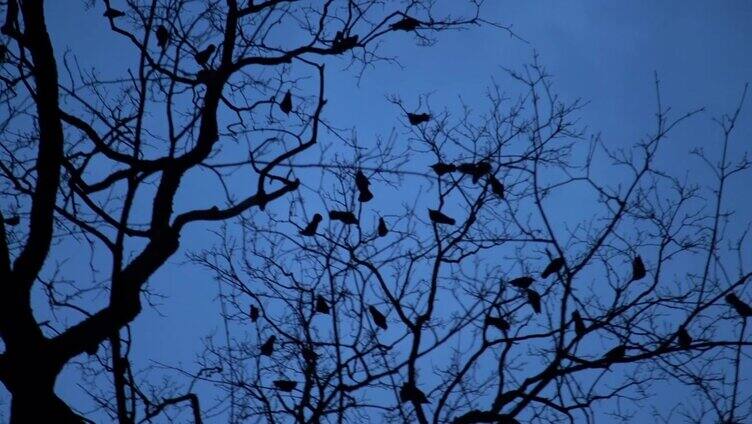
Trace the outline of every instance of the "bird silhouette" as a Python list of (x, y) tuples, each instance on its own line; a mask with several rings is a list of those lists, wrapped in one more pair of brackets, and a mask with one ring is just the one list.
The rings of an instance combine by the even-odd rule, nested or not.
[(430, 121), (431, 117), (431, 115), (426, 113), (407, 113), (408, 120), (411, 125), (416, 126), (426, 122)]
[(430, 403), (425, 394), (419, 389), (413, 385), (408, 383), (402, 385), (400, 392), (400, 398), (402, 402), (409, 402), (413, 401), (422, 404), (426, 404)]
[(363, 174), (361, 170), (358, 170), (355, 177), (356, 188), (358, 189), (359, 193), (358, 200), (364, 203), (370, 201), (374, 197), (372, 193), (369, 188), (370, 183), (367, 177)]
[(725, 296), (727, 303), (731, 305), (742, 318), (747, 318), (752, 316), (752, 307), (744, 302), (738, 297), (734, 293), (730, 293)]
[(216, 46), (213, 44), (209, 44), (206, 48), (194, 54), (194, 58), (197, 63), (202, 66), (206, 65), (214, 52), (216, 50)]
[(493, 175), (489, 175), (488, 179), (492, 192), (497, 196), (502, 199), (504, 199), (505, 193), (505, 188), (503, 184)]
[(299, 233), (304, 236), (314, 236), (316, 233), (319, 224), (322, 220), (322, 214), (316, 213), (311, 220), (304, 229), (300, 230)]
[(349, 36), (345, 37), (343, 31), (337, 31), (334, 39), (332, 43), (332, 49), (338, 52), (342, 52), (346, 50), (350, 49), (356, 46), (358, 42), (359, 36), (357, 35)]
[(498, 317), (486, 316), (484, 322), (485, 327), (492, 326), (502, 331), (507, 331), (510, 329), (510, 325), (503, 317)]
[(315, 305), (315, 309), (317, 313), (326, 314), (328, 315), (330, 312), (330, 308), (324, 297), (321, 295), (317, 295)]
[(293, 107), (292, 103), (292, 99), (291, 92), (288, 90), (284, 96), (282, 101), (279, 104), (280, 110), (287, 115), (291, 112)]
[(358, 220), (355, 215), (351, 212), (347, 211), (329, 211), (329, 218), (332, 220), (340, 221), (345, 224), (349, 225), (358, 224)]
[(552, 259), (541, 274), (541, 277), (544, 279), (551, 275), (558, 272), (563, 266), (565, 262), (563, 257)]
[(378, 236), (381, 237), (385, 237), (388, 233), (388, 229), (382, 216), (381, 218), (380, 216), (377, 230), (378, 232)]
[(421, 23), (416, 19), (409, 16), (404, 16), (401, 20), (397, 22), (390, 25), (390, 28), (394, 30), (408, 31), (413, 31), (420, 27)]
[(169, 41), (170, 35), (169, 30), (163, 25), (159, 25), (156, 30), (156, 34), (157, 44), (162, 50), (165, 50)]
[(537, 314), (541, 313), (541, 297), (539, 293), (531, 289), (526, 289), (527, 300), (535, 312)]
[(301, 352), (303, 357), (305, 361), (310, 362), (315, 362), (318, 358), (318, 354), (312, 349), (305, 347), (304, 347)]
[(383, 330), (387, 330), (388, 326), (385, 316), (377, 309), (373, 305), (369, 305), (369, 311), (375, 324)]
[(272, 335), (267, 340), (260, 348), (260, 354), (263, 356), (270, 356), (273, 354), (274, 350), (274, 345), (276, 340), (276, 336)]
[(463, 174), (470, 175), (472, 178), (473, 183), (477, 183), (483, 175), (488, 174), (491, 170), (491, 164), (485, 161), (481, 161), (476, 163), (462, 163), (456, 166), (456, 169)]
[(620, 345), (610, 350), (604, 355), (602, 359), (609, 362), (615, 362), (621, 360), (625, 357), (626, 353), (626, 345)]
[(638, 281), (646, 276), (646, 271), (645, 266), (641, 257), (638, 255), (632, 260), (632, 281)]
[(112, 8), (109, 8), (104, 12), (103, 16), (112, 19), (125, 16), (125, 14), (123, 11)]
[(297, 382), (288, 380), (275, 380), (273, 383), (277, 390), (281, 391), (282, 392), (291, 392), (296, 388), (297, 384)]
[(686, 349), (690, 347), (693, 340), (692, 339), (685, 327), (680, 327), (677, 332), (677, 338), (678, 342), (681, 347)]
[(530, 286), (534, 281), (533, 277), (527, 276), (522, 276), (524, 277), (520, 277), (510, 280), (508, 283), (513, 286), (522, 289), (526, 289), (530, 287)]
[(431, 166), (431, 167), (435, 173), (439, 176), (441, 176), (448, 173), (455, 172), (457, 169), (456, 165), (441, 162), (437, 162), (437, 163)]
[(249, 317), (250, 315), (251, 322), (256, 323), (260, 315), (260, 311), (259, 308), (254, 305), (251, 305), (250, 308)]
[(19, 224), (20, 222), (20, 218), (17, 214), (6, 218), (3, 218), (3, 223), (8, 226), (14, 226)]
[(455, 225), (456, 221), (452, 218), (448, 216), (437, 210), (429, 209), (429, 217), (431, 221), (437, 224)]
[(576, 335), (580, 337), (584, 336), (587, 332), (587, 328), (578, 310), (572, 311), (572, 318), (574, 323), (575, 331)]

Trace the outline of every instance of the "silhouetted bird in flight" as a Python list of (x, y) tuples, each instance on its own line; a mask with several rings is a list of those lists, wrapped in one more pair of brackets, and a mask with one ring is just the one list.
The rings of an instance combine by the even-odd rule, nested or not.
[(277, 389), (278, 390), (282, 392), (291, 392), (296, 388), (297, 384), (297, 382), (288, 380), (275, 380), (273, 383), (274, 385)]
[(530, 286), (534, 281), (533, 277), (527, 276), (522, 276), (524, 277), (519, 277), (509, 281), (509, 284), (515, 287), (522, 289), (526, 289), (530, 287)]
[(495, 176), (491, 175), (489, 175), (488, 179), (493, 193), (500, 198), (503, 199), (505, 195), (505, 190), (504, 186)]
[(541, 297), (539, 293), (531, 289), (526, 289), (526, 293), (528, 302), (531, 306), (535, 312), (537, 314), (541, 313)]
[(109, 18), (114, 19), (120, 17), (125, 16), (124, 12), (113, 8), (109, 8), (104, 12), (103, 16)]
[(472, 176), (472, 182), (477, 184), (482, 176), (488, 174), (491, 170), (491, 164), (485, 161), (481, 161), (477, 163), (464, 163), (457, 165), (457, 170), (465, 174)]
[(382, 329), (385, 330), (388, 328), (386, 317), (377, 309), (373, 305), (369, 305), (369, 311), (375, 324)]
[(310, 349), (306, 347), (304, 347), (301, 352), (303, 357), (305, 361), (310, 362), (315, 362), (318, 358), (318, 354), (312, 349)]
[(413, 401), (422, 404), (426, 404), (430, 403), (425, 394), (419, 389), (413, 385), (406, 383), (401, 386), (400, 392), (400, 398), (402, 402), (411, 402)]
[(557, 273), (564, 265), (564, 258), (560, 257), (552, 260), (549, 263), (541, 274), (541, 277), (545, 279), (552, 274)]
[(280, 110), (287, 115), (291, 112), (293, 107), (292, 104), (292, 99), (291, 92), (288, 90), (284, 96), (282, 101), (279, 104)]
[(431, 167), (435, 173), (439, 176), (441, 176), (448, 173), (455, 172), (457, 169), (456, 165), (452, 164), (449, 164), (441, 162), (437, 162), (437, 163), (431, 166)]
[(574, 323), (575, 331), (576, 335), (580, 337), (586, 334), (587, 328), (578, 310), (572, 311), (572, 318)]
[(388, 233), (388, 229), (382, 216), (381, 218), (380, 216), (378, 226), (377, 232), (378, 230), (378, 236), (381, 237), (385, 237)]
[(408, 120), (411, 125), (416, 126), (426, 122), (430, 121), (431, 117), (431, 115), (426, 113), (419, 113), (421, 114), (413, 113), (407, 113)]
[(362, 171), (358, 170), (355, 177), (356, 188), (358, 189), (359, 193), (358, 201), (365, 203), (373, 199), (373, 195), (369, 188), (370, 184), (368, 179)]
[(638, 255), (632, 260), (632, 281), (638, 281), (646, 276), (646, 270), (643, 262), (641, 257)]
[(329, 218), (332, 220), (340, 221), (345, 224), (349, 225), (358, 224), (358, 220), (355, 215), (351, 212), (347, 211), (329, 211)]
[(404, 16), (401, 20), (397, 22), (390, 25), (390, 27), (394, 30), (409, 31), (413, 31), (421, 26), (420, 22), (416, 19), (408, 16)]
[(742, 318), (747, 318), (752, 316), (752, 307), (744, 302), (740, 299), (733, 293), (728, 293), (725, 297), (726, 302), (731, 305)]
[(216, 49), (216, 46), (213, 44), (209, 44), (205, 49), (198, 52), (194, 54), (194, 59), (198, 64), (203, 66), (207, 64), (212, 55)]
[(626, 353), (626, 345), (620, 345), (610, 350), (604, 355), (603, 360), (610, 362), (615, 362), (621, 360), (625, 357)]
[(167, 28), (163, 25), (159, 25), (156, 30), (156, 34), (157, 44), (162, 50), (165, 50), (169, 41), (170, 34)]
[(319, 224), (322, 220), (322, 214), (316, 213), (311, 220), (304, 229), (300, 230), (299, 233), (304, 236), (314, 236), (316, 233)]
[(330, 308), (324, 297), (321, 295), (317, 295), (315, 303), (315, 308), (316, 312), (323, 314), (329, 314), (330, 312)]
[(680, 327), (678, 331), (677, 332), (677, 336), (678, 342), (681, 347), (686, 349), (690, 347), (693, 340), (692, 339), (688, 332), (684, 327)]
[(486, 316), (484, 322), (485, 326), (492, 326), (502, 331), (507, 331), (510, 329), (510, 325), (503, 317), (498, 317)]
[(274, 345), (276, 340), (276, 336), (272, 335), (267, 340), (260, 348), (260, 352), (262, 356), (270, 356), (273, 354), (274, 350)]
[(14, 226), (19, 224), (20, 222), (20, 218), (18, 215), (14, 215), (3, 219), (4, 224), (8, 226)]
[(429, 217), (431, 221), (437, 224), (455, 225), (456, 221), (452, 218), (448, 216), (437, 210), (429, 209)]
[(260, 311), (259, 308), (254, 305), (251, 305), (249, 314), (250, 318), (253, 323), (257, 322), (258, 319), (260, 315)]

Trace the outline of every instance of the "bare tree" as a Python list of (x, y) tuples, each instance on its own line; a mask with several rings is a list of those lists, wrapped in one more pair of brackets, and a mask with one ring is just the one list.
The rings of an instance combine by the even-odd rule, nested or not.
[[(302, 184), (285, 164), (318, 143), (326, 103), (325, 62), (338, 57), (348, 61), (354, 73), (392, 58), (379, 56), (377, 47), (394, 32), (409, 32), (422, 44), (431, 45), (433, 32), (480, 23), (477, 0), (469, 2), (468, 17), (444, 19), (433, 12), (434, 1), (382, 1), (336, 0), (316, 1), (260, 0), (193, 1), (185, 0), (106, 0), (91, 4), (123, 42), (134, 59), (115, 76), (80, 69), (74, 55), (54, 51), (42, 0), (4, 0), (0, 48), (2, 116), (0, 247), (0, 334), (5, 348), (0, 355), (0, 380), (12, 395), (10, 422), (80, 422), (85, 419), (57, 397), (53, 387), (62, 368), (84, 352), (97, 358), (88, 364), (94, 372), (107, 371), (111, 376), (114, 396), (98, 405), (122, 423), (150, 420), (177, 405), (190, 405), (196, 422), (202, 420), (198, 397), (189, 390), (167, 398), (162, 391), (140, 390), (128, 362), (130, 337), (124, 329), (142, 311), (142, 296), (148, 293), (147, 280), (179, 249), (181, 235), (191, 223), (232, 219), (253, 208), (264, 209), (279, 199), (289, 198)], [(188, 209), (179, 201), (189, 190), (184, 181), (197, 173), (214, 184), (225, 200), (215, 204), (191, 203)], [(89, 250), (93, 276), (62, 276), (48, 258), (78, 255)], [(32, 308), (32, 294), (40, 289), (47, 296), (50, 316), (59, 318), (39, 323)], [(98, 345), (107, 342), (111, 350), (96, 357)]]
[[(494, 88), (488, 92), (489, 112), (479, 117), (466, 110), (459, 118), (433, 109), (414, 113), (394, 97), (394, 107), (404, 115), (405, 140), (389, 139), (369, 148), (351, 142), (352, 158), (317, 164), (296, 163), (297, 172), (323, 167), (328, 175), (297, 193), (291, 208), (243, 213), (239, 228), (228, 224), (218, 247), (193, 254), (193, 260), (217, 273), (228, 337), (210, 337), (192, 378), (220, 390), (234, 422), (417, 422), (422, 423), (611, 422), (633, 422), (639, 408), (654, 407), (656, 422), (735, 423), (750, 420), (752, 407), (743, 367), (750, 367), (748, 331), (750, 271), (745, 268), (747, 231), (728, 224), (729, 213), (724, 204), (729, 179), (749, 171), (749, 159), (726, 156), (744, 99), (732, 114), (718, 119), (723, 137), (712, 153), (694, 152), (718, 178), (710, 184), (672, 175), (661, 166), (671, 131), (700, 110), (674, 116), (662, 102), (656, 77), (656, 127), (630, 149), (617, 149), (577, 125), (581, 101), (565, 102), (554, 93), (548, 73), (536, 62), (509, 74), (523, 89), (518, 97)], [(650, 403), (651, 391), (689, 386), (696, 395), (669, 406)]]

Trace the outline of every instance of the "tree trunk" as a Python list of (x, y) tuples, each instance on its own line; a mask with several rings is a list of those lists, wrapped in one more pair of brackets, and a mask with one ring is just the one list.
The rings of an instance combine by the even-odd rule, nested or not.
[(20, 391), (12, 394), (10, 424), (48, 423), (69, 424), (80, 424), (84, 422), (81, 417), (74, 413), (71, 408), (55, 395), (53, 390), (45, 388), (39, 388), (39, 390), (33, 391)]

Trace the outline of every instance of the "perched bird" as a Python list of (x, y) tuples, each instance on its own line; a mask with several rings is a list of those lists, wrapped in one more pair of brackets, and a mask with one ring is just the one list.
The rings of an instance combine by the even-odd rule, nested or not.
[(439, 176), (441, 176), (448, 173), (455, 172), (457, 169), (456, 165), (452, 164), (449, 164), (441, 162), (437, 162), (437, 163), (431, 166), (431, 167), (435, 173)]
[(312, 349), (305, 347), (304, 347), (301, 352), (302, 356), (306, 362), (315, 362), (318, 358), (318, 354)]
[(385, 330), (388, 328), (387, 322), (385, 316), (377, 309), (373, 305), (369, 305), (369, 311), (375, 324), (382, 329)]
[(292, 104), (292, 99), (291, 92), (288, 90), (284, 96), (282, 101), (279, 104), (280, 110), (287, 115), (291, 112), (293, 107)]
[(359, 37), (358, 35), (349, 36), (345, 37), (343, 31), (337, 31), (334, 39), (332, 43), (332, 48), (337, 51), (342, 52), (346, 50), (350, 49), (356, 46), (358, 41)]
[(367, 177), (363, 174), (361, 170), (358, 170), (356, 174), (355, 179), (356, 186), (359, 192), (359, 196), (358, 200), (364, 203), (370, 201), (374, 197), (372, 193), (369, 188), (370, 183)]
[(383, 218), (384, 217), (380, 217), (377, 231), (379, 237), (385, 237), (388, 233), (388, 229)]
[(157, 44), (162, 50), (165, 50), (169, 41), (170, 35), (169, 30), (163, 25), (159, 25), (156, 30), (156, 34)]
[(311, 220), (304, 229), (300, 230), (299, 233), (304, 236), (314, 236), (316, 233), (319, 224), (322, 220), (322, 214), (316, 213)]
[(408, 120), (411, 125), (416, 126), (426, 122), (430, 121), (431, 117), (431, 115), (426, 113), (419, 113), (421, 114), (413, 113), (407, 113)]
[(267, 340), (260, 348), (260, 352), (262, 356), (271, 356), (274, 351), (274, 345), (276, 340), (276, 336), (272, 335)]
[(503, 317), (498, 317), (486, 316), (484, 322), (485, 327), (492, 326), (502, 331), (507, 331), (510, 329), (510, 325)]
[(503, 184), (493, 175), (489, 175), (488, 179), (492, 192), (497, 196), (502, 199), (504, 199), (505, 193), (505, 188)]
[(330, 308), (324, 297), (321, 295), (317, 295), (315, 303), (315, 309), (317, 313), (327, 314), (327, 316), (330, 312)]
[(531, 306), (536, 314), (541, 313), (541, 297), (539, 293), (531, 289), (526, 289), (526, 293), (528, 302)]
[(296, 388), (297, 384), (297, 382), (288, 380), (275, 380), (273, 383), (274, 385), (277, 389), (278, 390), (282, 392), (291, 392)]
[(413, 401), (421, 404), (425, 404), (430, 403), (425, 394), (419, 389), (413, 385), (406, 383), (400, 388), (400, 398), (403, 403)]
[(526, 289), (530, 287), (530, 286), (534, 281), (533, 277), (527, 276), (522, 276), (524, 277), (519, 277), (509, 281), (508, 284), (521, 289)]
[(491, 164), (485, 161), (481, 161), (477, 163), (463, 163), (459, 164), (456, 168), (459, 172), (472, 176), (473, 183), (477, 183), (483, 175), (488, 174), (491, 170)]
[(329, 211), (329, 218), (332, 220), (340, 221), (347, 225), (354, 224), (358, 224), (358, 220), (355, 215), (351, 212), (347, 211)]
[(626, 353), (626, 346), (622, 345), (619, 345), (606, 353), (602, 359), (611, 362), (615, 362), (621, 360), (625, 357)]
[(550, 262), (541, 274), (541, 277), (545, 279), (552, 274), (557, 273), (563, 267), (564, 263), (564, 258), (560, 257), (552, 260)]
[(108, 18), (113, 19), (120, 17), (125, 16), (124, 12), (113, 8), (109, 8), (104, 12), (103, 16)]
[(252, 323), (258, 322), (257, 321), (260, 315), (260, 311), (259, 308), (254, 305), (251, 305), (250, 308), (249, 315)]
[(731, 305), (742, 318), (747, 318), (752, 316), (752, 308), (733, 293), (730, 293), (724, 297), (727, 303)]
[(680, 327), (677, 332), (677, 338), (678, 342), (681, 347), (686, 349), (690, 347), (693, 340), (692, 339), (688, 332), (684, 327)]
[(205, 49), (198, 52), (194, 54), (194, 58), (197, 63), (202, 66), (206, 65), (214, 52), (216, 50), (216, 46), (213, 44), (209, 44)]
[(632, 260), (632, 281), (638, 281), (646, 276), (646, 270), (643, 262), (641, 257), (638, 255)]
[(429, 217), (431, 221), (437, 224), (455, 225), (456, 221), (452, 218), (448, 216), (437, 210), (429, 209)]
[(394, 30), (409, 31), (413, 31), (419, 27), (420, 27), (421, 23), (416, 19), (408, 16), (404, 16), (401, 20), (397, 22), (390, 25), (390, 28)]
[(587, 328), (578, 310), (572, 311), (572, 317), (574, 324), (575, 332), (577, 336), (581, 337), (586, 334)]
[(5, 225), (12, 226), (18, 225), (20, 222), (20, 216), (16, 215), (14, 215), (3, 219), (3, 221)]

